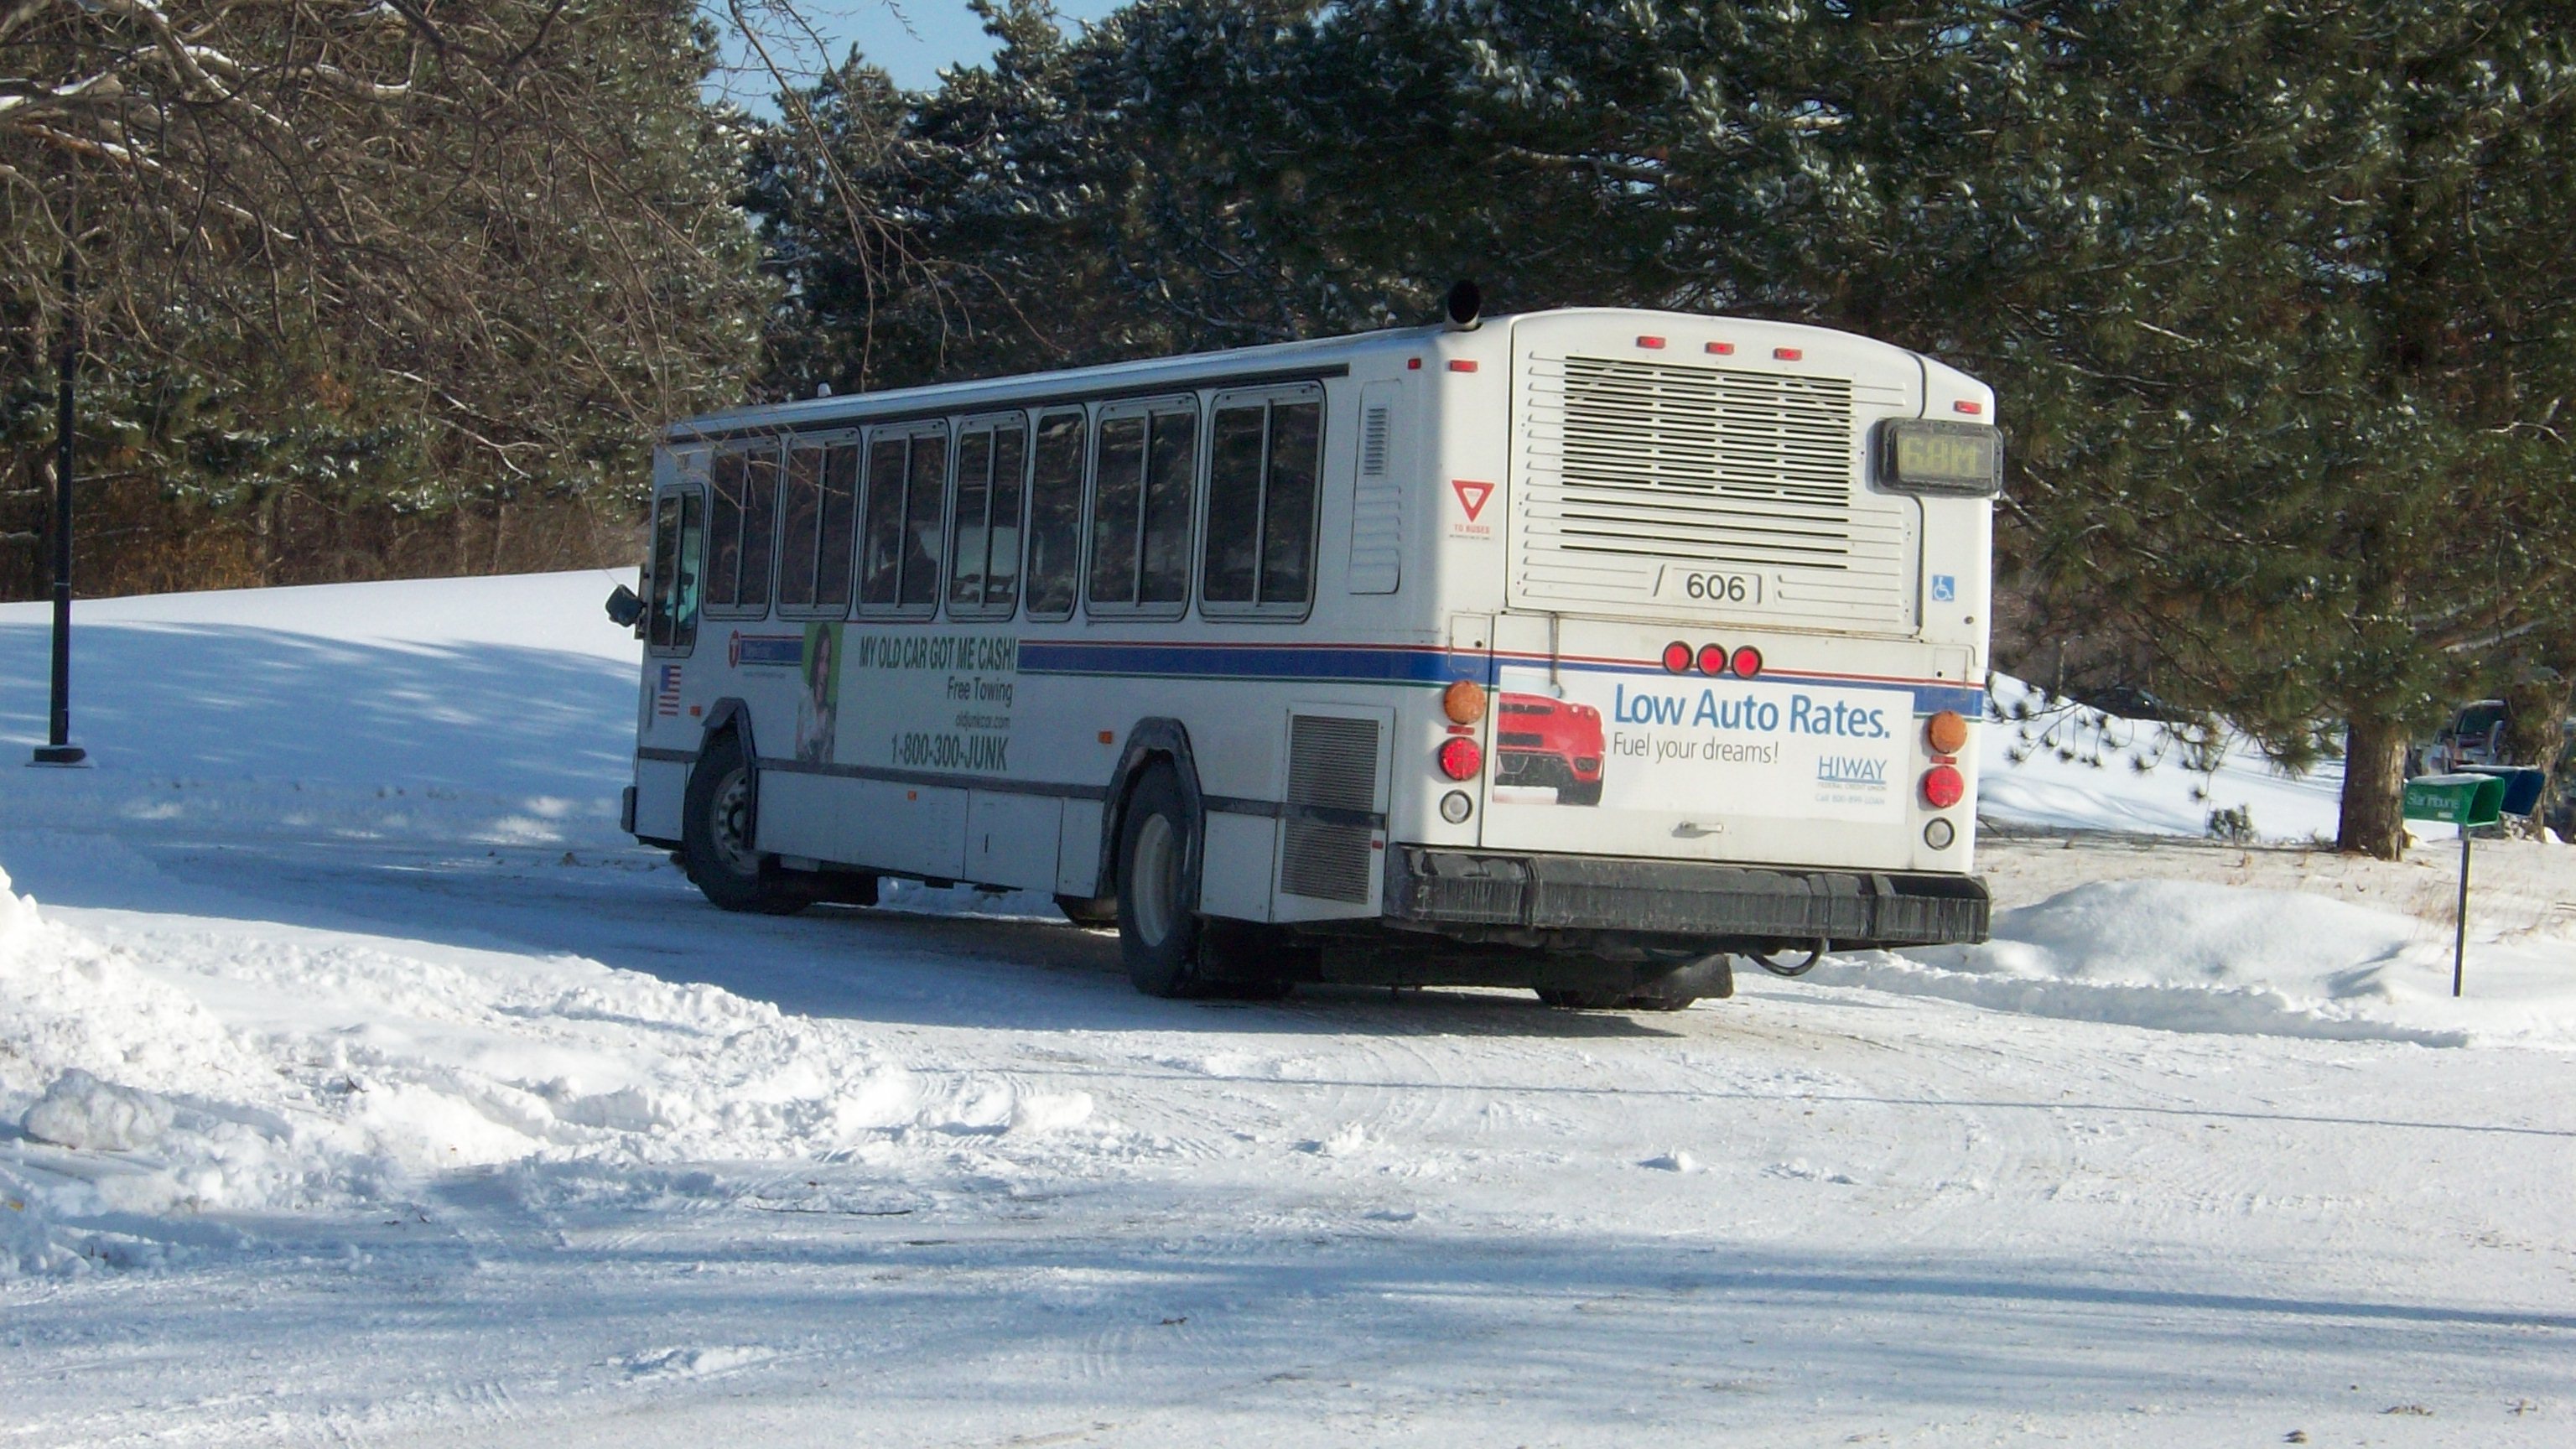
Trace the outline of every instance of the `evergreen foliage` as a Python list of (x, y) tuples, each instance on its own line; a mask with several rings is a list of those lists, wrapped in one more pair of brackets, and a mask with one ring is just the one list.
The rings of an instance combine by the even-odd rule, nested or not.
[[(729, 204), (739, 179), (736, 125), (700, 97), (714, 38), (678, 0), (501, 0), (471, 8), (379, 6), (346, 0), (29, 0), (0, 24), (0, 492), (11, 546), (0, 546), (0, 597), (42, 588), (40, 533), (53, 444), (53, 357), (68, 330), (84, 333), (80, 426), (85, 588), (183, 587), (587, 563), (628, 530), (656, 421), (738, 396), (755, 342), (759, 300), (748, 228)], [(66, 250), (81, 262), (76, 296), (58, 282)]]
[(2345, 847), (2393, 855), (2402, 744), (2465, 690), (2566, 668), (2569, 629), (2553, 606), (2576, 552), (2564, 412), (2576, 381), (2567, 289), (2576, 220), (2569, 30), (2546, 0), (1849, 1), (1821, 6), (1586, 4), (1576, 0), (1141, 0), (1078, 39), (1062, 36), (1041, 3), (987, 11), (1002, 53), (924, 95), (899, 95), (857, 57), (807, 101), (900, 223), (902, 266), (834, 241), (824, 210), (795, 200), (798, 139), (781, 131), (762, 155), (751, 197), (792, 288), (771, 329), (778, 386), (869, 386), (1309, 335), (1422, 318), (1451, 277), (1480, 275), (1499, 309), (1582, 302), (1735, 311), (1836, 325), (1941, 354), (1997, 383), (2014, 460), (2002, 550), (2034, 613), (2019, 636), (2057, 640), (2059, 682), (2144, 686), (2181, 708), (2225, 713), (2293, 766), (2346, 750)]

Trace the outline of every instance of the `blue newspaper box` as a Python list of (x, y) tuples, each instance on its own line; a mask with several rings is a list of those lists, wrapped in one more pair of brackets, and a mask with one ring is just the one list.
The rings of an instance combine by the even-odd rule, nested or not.
[(2464, 772), (2494, 777), (2505, 781), (2500, 808), (2503, 815), (2528, 816), (2538, 808), (2546, 779), (2546, 771), (2537, 768), (2505, 766), (2466, 766)]

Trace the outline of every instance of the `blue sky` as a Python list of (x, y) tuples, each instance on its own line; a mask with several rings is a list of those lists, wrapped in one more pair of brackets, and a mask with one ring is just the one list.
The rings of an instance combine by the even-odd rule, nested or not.
[[(994, 44), (975, 15), (959, 0), (797, 0), (797, 12), (827, 40), (829, 63), (837, 63), (852, 43), (905, 88), (925, 89), (934, 85), (941, 66), (980, 63), (991, 55)], [(1078, 21), (1098, 20), (1117, 7), (1116, 0), (1056, 0), (1057, 13), (1068, 31), (1079, 31)]]

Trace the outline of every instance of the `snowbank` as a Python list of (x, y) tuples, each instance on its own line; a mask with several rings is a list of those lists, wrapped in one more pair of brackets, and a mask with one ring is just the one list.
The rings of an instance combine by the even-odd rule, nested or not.
[(2181, 880), (2104, 880), (2068, 889), (2034, 905), (1999, 912), (1986, 945), (1836, 959), (1818, 968), (1816, 979), (2034, 1014), (2182, 1030), (2401, 1041), (2430, 1045), (2503, 1044), (2576, 1047), (2576, 954), (2564, 941), (2479, 941), (2471, 955), (2468, 996), (2452, 998), (2450, 934), (2423, 919), (2305, 894)]
[(155, 1264), (191, 1247), (239, 1240), (212, 1220), (410, 1202), (447, 1173), (494, 1169), (528, 1201), (689, 1195), (713, 1182), (678, 1165), (857, 1153), (900, 1160), (951, 1155), (960, 1141), (1025, 1148), (1104, 1134), (1088, 1094), (1035, 1092), (990, 1074), (908, 1069), (852, 1028), (800, 1018), (708, 985), (674, 983), (576, 958), (536, 957), (207, 918), (114, 940), (49, 921), (0, 874), (0, 1124), (0, 1258), (0, 1277)]

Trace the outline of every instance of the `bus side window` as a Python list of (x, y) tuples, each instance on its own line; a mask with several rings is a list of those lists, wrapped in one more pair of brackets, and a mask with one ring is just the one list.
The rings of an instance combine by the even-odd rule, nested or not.
[(1189, 546), (1196, 477), (1196, 418), (1194, 410), (1158, 411), (1150, 415), (1150, 440), (1146, 471), (1140, 584), (1137, 595), (1139, 603), (1177, 605), (1187, 601), (1189, 584)]
[(1318, 519), (1322, 408), (1319, 398), (1274, 404), (1270, 410), (1270, 432), (1264, 496), (1263, 546), (1259, 596), (1261, 605), (1289, 607), (1301, 612), (1312, 601)]
[(664, 649), (673, 645), (675, 589), (680, 577), (679, 551), (681, 495), (669, 492), (656, 499), (650, 567), (650, 593), (651, 611), (647, 626), (647, 647)]
[(708, 522), (712, 548), (703, 600), (708, 607), (720, 611), (767, 612), (774, 536), (779, 460), (774, 446), (754, 452), (732, 447), (718, 451), (711, 464), (712, 496)]
[(740, 584), (733, 603), (746, 612), (767, 613), (770, 598), (780, 466), (779, 450), (770, 445), (746, 455)]
[(783, 480), (777, 598), (781, 609), (810, 609), (815, 605), (818, 574), (824, 450), (816, 445), (790, 446)]
[(1026, 450), (1024, 426), (1014, 421), (978, 427), (961, 433), (957, 451), (956, 510), (948, 575), (948, 610), (955, 617), (999, 618), (1010, 615), (1017, 583), (1018, 533)]
[(685, 652), (694, 645), (704, 538), (699, 494), (695, 491), (665, 494), (658, 500), (654, 520), (650, 613), (647, 637), (648, 647)]
[(1091, 561), (1087, 597), (1090, 604), (1113, 607), (1159, 606), (1157, 612), (1175, 610), (1187, 600), (1189, 579), (1188, 552), (1195, 477), (1196, 414), (1194, 405), (1160, 404), (1105, 419), (1100, 423)]
[(847, 613), (850, 603), (860, 457), (860, 451), (855, 441), (834, 444), (825, 450), (815, 604), (836, 613)]
[(1312, 600), (1320, 455), (1321, 401), (1309, 394), (1244, 401), (1221, 400), (1213, 421), (1207, 533), (1202, 560), (1202, 607), (1207, 613), (1303, 613)]
[(1025, 577), (1029, 617), (1061, 619), (1072, 614), (1079, 571), (1085, 428), (1084, 413), (1075, 410), (1045, 414), (1039, 419), (1033, 457)]
[(945, 427), (875, 435), (870, 442), (861, 558), (860, 603), (863, 611), (924, 616), (936, 608), (946, 487), (947, 443)]
[(1145, 419), (1136, 416), (1102, 420), (1099, 428), (1090, 567), (1087, 602), (1093, 605), (1134, 604), (1138, 522), (1145, 455)]
[(705, 574), (705, 601), (719, 607), (730, 605), (737, 596), (741, 559), (741, 543), (746, 462), (742, 452), (726, 449), (717, 451), (710, 464), (710, 507), (707, 530), (711, 543)]
[(912, 442), (905, 526), (905, 547), (900, 601), (907, 609), (925, 611), (935, 609), (939, 596), (939, 570), (946, 498), (947, 440), (945, 431), (917, 435)]
[(996, 452), (988, 519), (988, 562), (985, 574), (983, 602), (987, 614), (1006, 618), (1014, 608), (1019, 581), (1020, 528), (1027, 462), (1026, 429), (1014, 424), (996, 433)]
[(678, 569), (674, 575), (671, 647), (684, 653), (694, 647), (703, 587), (706, 529), (701, 494), (693, 491), (682, 495)]
[(868, 451), (867, 492), (860, 572), (860, 604), (888, 609), (898, 603), (900, 582), (900, 538), (908, 446), (904, 436), (874, 437)]

